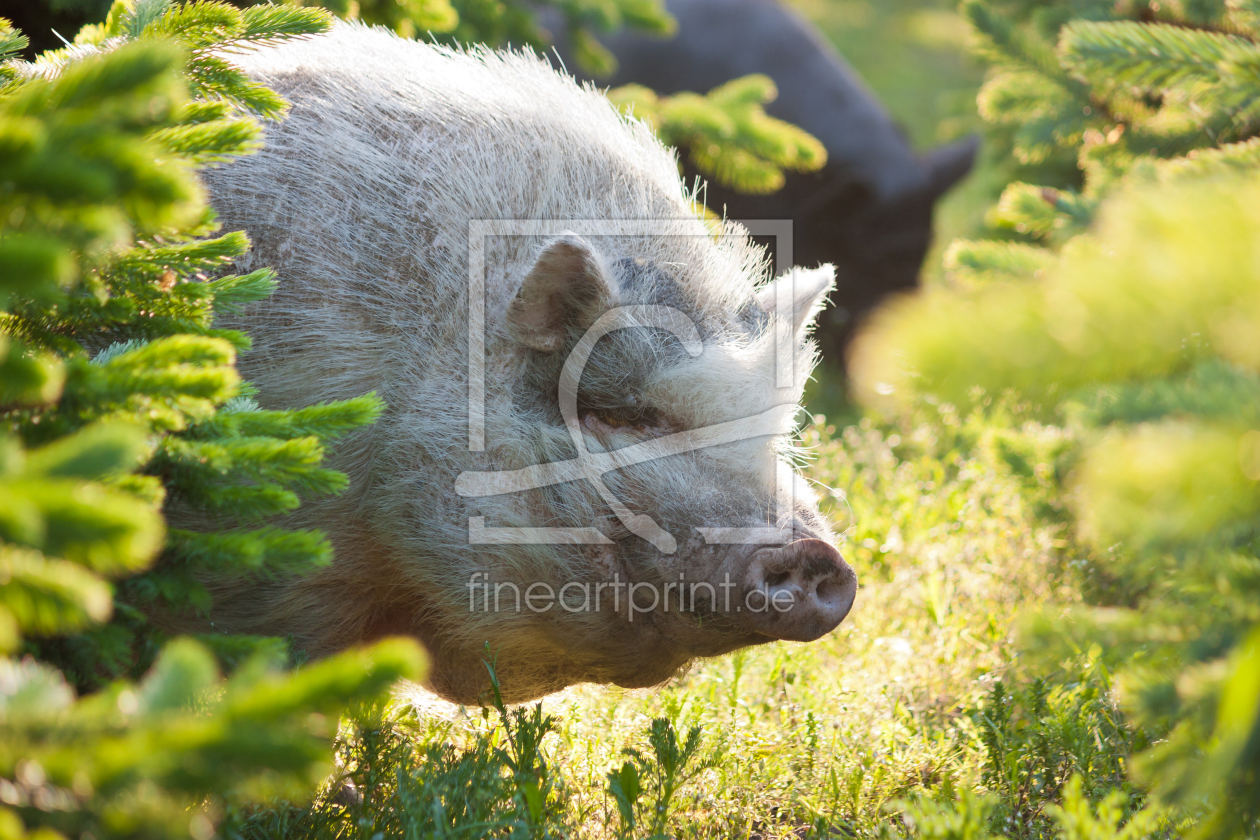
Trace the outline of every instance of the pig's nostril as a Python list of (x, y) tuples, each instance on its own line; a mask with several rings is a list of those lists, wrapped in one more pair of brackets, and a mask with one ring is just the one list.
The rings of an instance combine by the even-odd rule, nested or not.
[(771, 588), (776, 587), (788, 580), (792, 576), (787, 572), (780, 572), (768, 575), (765, 580), (765, 584), (767, 588)]
[(828, 578), (819, 582), (816, 590), (819, 600), (826, 604), (839, 606), (844, 601), (852, 601), (856, 589), (854, 578), (850, 576), (842, 580), (834, 577)]
[(819, 581), (815, 590), (816, 597), (820, 608), (838, 623), (846, 617), (855, 600), (857, 585), (856, 576), (850, 571), (846, 574), (834, 575)]

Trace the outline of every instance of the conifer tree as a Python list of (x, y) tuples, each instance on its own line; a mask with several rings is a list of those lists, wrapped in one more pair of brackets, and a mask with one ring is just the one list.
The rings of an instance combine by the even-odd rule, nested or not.
[[(295, 507), (304, 495), (339, 491), (345, 476), (319, 466), (325, 444), (376, 416), (381, 404), (372, 396), (285, 413), (258, 411), (233, 366), (236, 352), (249, 346), (246, 335), (214, 328), (214, 314), (264, 298), (277, 282), (270, 271), (224, 276), (225, 266), (249, 247), (243, 233), (219, 233), (195, 170), (257, 147), (260, 118), (282, 115), (286, 103), (212, 51), (245, 48), (324, 30), (326, 13), (298, 8), (141, 0), (115, 4), (106, 22), (81, 33), (77, 43), (28, 64), (8, 59), (0, 67), (0, 566), (0, 811), (0, 834), (6, 837), (210, 837), (225, 807), (281, 792), (299, 797), (323, 776), (338, 716), (349, 704), (379, 697), (397, 678), (418, 676), (422, 659), (413, 642), (391, 641), (287, 673), (285, 644), (277, 639), (212, 637), (167, 639), (144, 618), (150, 609), (204, 609), (208, 600), (194, 573), (210, 568), (227, 575), (293, 574), (328, 560), (323, 536), (259, 523)], [(162, 511), (183, 501), (230, 516), (238, 526), (210, 533), (167, 528)], [(25, 42), (7, 23), (0, 30), (0, 58), (10, 59)]]
[[(665, 143), (683, 149), (703, 175), (743, 193), (762, 194), (778, 191), (785, 182), (784, 170), (812, 172), (826, 164), (826, 151), (820, 142), (799, 128), (768, 116), (762, 107), (778, 95), (771, 79), (755, 74), (730, 81), (707, 93), (690, 92), (662, 98), (641, 85), (627, 85), (608, 91), (609, 98), (624, 112), (649, 121)], [(496, 47), (530, 47), (541, 53), (549, 49), (553, 34), (541, 28), (537, 19), (540, 9), (547, 6), (562, 14), (566, 38), (581, 69), (600, 78), (616, 71), (616, 57), (601, 44), (597, 37), (625, 27), (666, 39), (674, 34), (676, 25), (660, 0), (547, 0), (538, 3), (521, 0), (361, 0), (353, 5), (343, 0), (319, 0), (319, 4), (339, 15), (388, 26), (407, 36), (425, 35), (443, 44), (483, 44)]]
[(815, 171), (826, 164), (826, 150), (816, 138), (795, 126), (767, 115), (762, 107), (778, 95), (773, 81), (764, 75), (752, 74), (725, 83), (704, 95), (686, 92), (662, 98), (644, 86), (628, 85), (610, 90), (607, 95), (625, 113), (648, 121), (666, 144), (687, 150), (694, 165), (707, 176), (746, 194), (765, 194), (777, 191), (785, 184), (784, 170)]
[(1113, 663), (1124, 708), (1160, 742), (1135, 757), (1132, 770), (1162, 799), (1199, 818), (1194, 837), (1253, 837), (1260, 817), (1260, 474), (1260, 167), (1260, 73), (1260, 7), (1247, 0), (1136, 4), (1080, 2), (1034, 3), (969, 0), (962, 5), (995, 67), (980, 96), (980, 110), (1004, 135), (1027, 180), (1009, 185), (991, 216), (1004, 239), (953, 243), (946, 256), (947, 283), (886, 311), (861, 341), (854, 369), (855, 385), (869, 403), (905, 407), (921, 396), (969, 406), (1006, 394), (1073, 428), (1082, 447), (1062, 464), (1079, 537), (1106, 574), (1122, 580), (1127, 599), (1118, 607), (1050, 611), (1030, 622), (1029, 649), (1052, 663), (1095, 644)]
[[(772, 82), (764, 76), (752, 75), (728, 82), (707, 93), (682, 93), (666, 98), (636, 84), (608, 91), (611, 99), (624, 112), (649, 121), (665, 143), (681, 148), (705, 176), (742, 192), (762, 195), (782, 188), (785, 170), (809, 172), (819, 170), (826, 162), (825, 148), (813, 137), (795, 126), (768, 116), (762, 107), (778, 95)], [(510, 0), (301, 0), (301, 6), (320, 6), (342, 17), (388, 27), (407, 37), (419, 37), (450, 45), (482, 44), (497, 47), (527, 47), (543, 53), (550, 48), (552, 35), (540, 26), (537, 19), (541, 7), (552, 7), (563, 17), (565, 33), (581, 68), (597, 76), (610, 75), (616, 68), (616, 59), (597, 38), (625, 26), (660, 37), (671, 37), (676, 25), (660, 0), (550, 0), (541, 3)], [(38, 0), (81, 12), (84, 21), (98, 20), (92, 0)], [(87, 30), (95, 33), (100, 29), (93, 23)], [(236, 0), (238, 5), (246, 5), (254, 0)]]
[[(567, 35), (583, 68), (596, 73), (612, 72), (616, 59), (599, 43), (597, 36), (625, 27), (661, 36), (668, 36), (674, 32), (674, 21), (665, 9), (662, 0), (485, 0), (300, 0), (300, 5), (322, 7), (343, 18), (357, 19), (369, 24), (385, 26), (406, 37), (423, 37), (450, 44), (484, 44), (497, 47), (531, 47), (542, 52), (549, 48), (552, 34), (539, 25), (537, 18), (541, 8), (551, 8), (560, 14)], [(237, 0), (239, 6), (259, 0)]]

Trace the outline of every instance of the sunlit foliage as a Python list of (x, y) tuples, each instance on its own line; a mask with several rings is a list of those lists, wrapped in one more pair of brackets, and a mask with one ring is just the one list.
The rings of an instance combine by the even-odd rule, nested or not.
[[(226, 264), (249, 247), (242, 233), (218, 234), (195, 169), (256, 148), (260, 116), (279, 116), (286, 104), (209, 51), (226, 45), (238, 49), (320, 31), (329, 24), (322, 12), (282, 7), (235, 8), (213, 3), (180, 6), (150, 1), (115, 6), (106, 23), (33, 65), (10, 61), (0, 67), (0, 602), (0, 739), (0, 832), (13, 837), (209, 837), (227, 804), (282, 794), (302, 797), (327, 771), (327, 748), (344, 708), (422, 670), (415, 643), (394, 641), (285, 674), (287, 652), (281, 640), (212, 637), (166, 640), (139, 608), (201, 609), (208, 598), (191, 573), (207, 566), (239, 576), (290, 573), (328, 561), (322, 535), (257, 526), (258, 519), (296, 507), (302, 494), (337, 492), (345, 477), (320, 467), (323, 441), (374, 418), (380, 404), (370, 396), (305, 412), (256, 412), (233, 364), (247, 337), (214, 328), (214, 312), (265, 297), (275, 285), (271, 272), (223, 276)], [(232, 515), (241, 527), (212, 534), (166, 528), (163, 512), (188, 499)], [(24, 45), (20, 32), (0, 30), (0, 50), (10, 53)], [(93, 46), (113, 37), (108, 52)]]
[(982, 113), (999, 125), (1014, 126), (1014, 152), (1028, 165), (1073, 159), (1081, 178), (1078, 189), (1012, 183), (991, 216), (1016, 237), (1010, 242), (958, 242), (949, 251), (947, 283), (886, 311), (865, 337), (853, 372), (866, 401), (895, 410), (925, 396), (965, 407), (999, 393), (1030, 402), (1041, 417), (1068, 425), (1083, 443), (1065, 477), (1077, 533), (1119, 582), (1123, 597), (1105, 609), (1046, 610), (1030, 627), (1029, 643), (1048, 662), (1096, 644), (1119, 673), (1120, 696), (1137, 724), (1169, 735), (1134, 758), (1134, 774), (1165, 801), (1198, 815), (1197, 836), (1242, 837), (1256, 831), (1260, 748), (1260, 689), (1255, 664), (1260, 645), (1256, 528), (1260, 521), (1260, 214), (1260, 168), (1257, 156), (1260, 42), (1255, 5), (1248, 2), (1164, 4), (1022, 4), (970, 0), (964, 5), (996, 67), (979, 100)]

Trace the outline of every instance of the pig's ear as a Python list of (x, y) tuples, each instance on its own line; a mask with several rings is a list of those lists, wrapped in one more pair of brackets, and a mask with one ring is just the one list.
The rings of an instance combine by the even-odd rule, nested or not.
[(583, 330), (614, 304), (617, 296), (615, 286), (598, 253), (588, 242), (575, 234), (565, 233), (548, 243), (525, 279), (508, 309), (507, 322), (510, 333), (523, 345), (545, 352), (555, 352), (563, 346), (570, 329)]
[(823, 307), (826, 297), (835, 286), (835, 271), (833, 265), (825, 264), (815, 269), (794, 268), (760, 289), (757, 294), (758, 303), (771, 315), (777, 315), (782, 311), (791, 324), (793, 336), (798, 336), (805, 331)]

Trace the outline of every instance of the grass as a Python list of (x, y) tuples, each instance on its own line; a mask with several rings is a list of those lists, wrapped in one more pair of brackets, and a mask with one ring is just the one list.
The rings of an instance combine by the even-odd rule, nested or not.
[(1132, 738), (1109, 699), (1105, 672), (1087, 652), (1055, 683), (1030, 681), (1013, 663), (1017, 616), (1044, 603), (1073, 601), (1078, 588), (1054, 488), (1055, 460), (1068, 442), (1060, 430), (1028, 423), (1016, 434), (944, 410), (921, 423), (881, 428), (866, 420), (840, 430), (820, 419), (804, 435), (815, 457), (809, 473), (824, 486), (827, 509), (846, 531), (845, 552), (863, 581), (856, 609), (839, 630), (812, 645), (777, 643), (702, 662), (662, 689), (642, 693), (584, 686), (518, 709), (453, 707), (417, 690), (347, 728), (341, 750), (342, 773), (315, 805), (238, 817), (233, 832), (249, 838), (307, 835), (362, 838), (500, 836), (669, 837), (881, 837), (907, 829), (898, 802), (925, 796), (951, 803), (959, 792), (982, 787), (994, 794), (988, 819), (1011, 837), (1050, 837), (1054, 828), (1045, 811), (1072, 773), (1081, 773), (1095, 798), (1124, 785), (1123, 759)]

